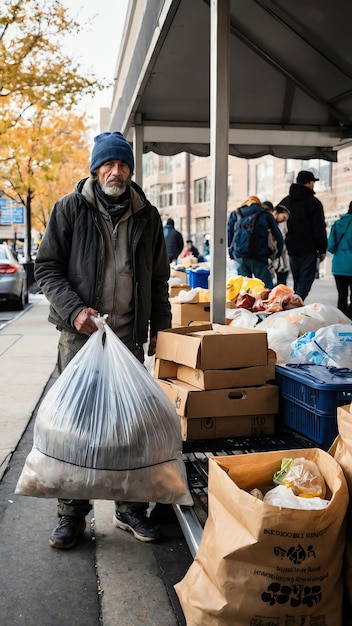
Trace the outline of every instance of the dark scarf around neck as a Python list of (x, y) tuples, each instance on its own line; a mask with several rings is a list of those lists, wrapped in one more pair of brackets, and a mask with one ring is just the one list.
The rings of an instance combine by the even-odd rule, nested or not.
[(98, 199), (103, 206), (108, 212), (111, 218), (114, 228), (116, 225), (127, 210), (129, 208), (131, 200), (131, 195), (130, 188), (131, 187), (127, 186), (126, 191), (117, 199), (106, 195), (103, 191), (97, 182), (94, 187), (95, 187), (95, 192)]

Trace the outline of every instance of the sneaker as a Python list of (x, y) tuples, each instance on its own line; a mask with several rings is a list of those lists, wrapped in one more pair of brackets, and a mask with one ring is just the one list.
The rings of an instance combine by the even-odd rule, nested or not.
[(147, 517), (145, 513), (138, 512), (126, 513), (122, 513), (116, 509), (113, 519), (114, 525), (120, 529), (132, 532), (135, 537), (141, 541), (146, 542), (151, 542), (161, 538), (161, 528), (157, 525), (153, 524), (151, 520)]
[(62, 515), (59, 519), (59, 523), (53, 531), (49, 540), (49, 545), (54, 548), (59, 549), (69, 549), (75, 547), (79, 535), (83, 533), (86, 527), (86, 523), (84, 518), (78, 518)]

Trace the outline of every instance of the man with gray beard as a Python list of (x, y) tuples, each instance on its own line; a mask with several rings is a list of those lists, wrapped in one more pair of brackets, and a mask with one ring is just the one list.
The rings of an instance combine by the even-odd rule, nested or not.
[[(143, 345), (149, 338), (149, 356), (155, 353), (157, 331), (171, 327), (171, 314), (168, 293), (169, 264), (166, 252), (162, 223), (157, 208), (151, 205), (141, 188), (131, 180), (134, 168), (134, 157), (130, 145), (120, 132), (105, 132), (95, 138), (91, 157), (90, 176), (80, 181), (73, 192), (58, 200), (52, 210), (35, 262), (35, 279), (50, 303), (49, 321), (55, 324), (60, 333), (58, 348), (58, 369), (60, 374), (97, 327), (92, 318), (108, 313), (108, 325), (142, 363), (144, 359)], [(85, 517), (92, 508), (89, 500), (61, 500), (57, 503), (59, 522), (48, 541), (51, 547), (61, 549), (73, 548), (85, 527)], [(113, 522), (119, 529), (131, 531), (137, 539), (147, 542), (159, 539), (160, 529), (147, 515), (148, 502), (116, 502)]]

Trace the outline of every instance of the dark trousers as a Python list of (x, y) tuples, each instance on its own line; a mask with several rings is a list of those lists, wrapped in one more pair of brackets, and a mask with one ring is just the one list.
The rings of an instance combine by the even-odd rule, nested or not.
[(277, 284), (287, 285), (287, 281), (289, 272), (288, 270), (286, 271), (276, 272), (276, 276)]
[(308, 295), (315, 278), (317, 269), (317, 254), (311, 254), (304, 256), (289, 256), (290, 267), (293, 279), (293, 288), (295, 293), (299, 295), (302, 299), (304, 301)]
[(337, 308), (343, 312), (347, 316), (352, 320), (352, 276), (334, 275), (338, 296)]
[(240, 258), (236, 258), (237, 270), (238, 274), (243, 276), (250, 277), (255, 277), (263, 281), (267, 289), (273, 289), (273, 277), (270, 271), (269, 272), (268, 262), (261, 261), (256, 259)]
[[(92, 510), (92, 504), (87, 500), (78, 500), (58, 499), (57, 509), (58, 517), (63, 515), (78, 518), (83, 518)], [(137, 512), (142, 513), (146, 512), (149, 505), (149, 503), (131, 502), (122, 501), (124, 502), (115, 501), (115, 507), (122, 513), (130, 513)]]

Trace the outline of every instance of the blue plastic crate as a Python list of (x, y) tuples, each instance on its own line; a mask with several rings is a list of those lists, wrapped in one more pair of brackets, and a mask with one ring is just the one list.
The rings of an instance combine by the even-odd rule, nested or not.
[(201, 268), (199, 269), (186, 269), (187, 279), (188, 285), (192, 288), (200, 287), (208, 290), (208, 279), (211, 271)]
[(311, 364), (288, 364), (276, 366), (276, 383), (279, 387), (280, 409), (280, 418), (282, 423), (297, 431), (323, 446), (330, 446), (337, 433), (337, 407), (349, 403), (352, 398), (352, 371), (344, 368), (334, 368)]

